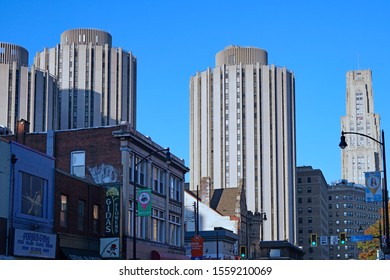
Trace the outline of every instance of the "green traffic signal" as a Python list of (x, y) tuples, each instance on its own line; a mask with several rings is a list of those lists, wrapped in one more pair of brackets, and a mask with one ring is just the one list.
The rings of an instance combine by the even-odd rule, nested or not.
[(346, 233), (345, 232), (341, 232), (339, 237), (340, 237), (339, 241), (340, 239), (340, 245), (345, 245), (346, 243)]
[(310, 238), (311, 247), (316, 247), (317, 245), (317, 234), (312, 234), (311, 233)]
[(241, 258), (246, 258), (246, 246), (240, 246), (240, 254)]

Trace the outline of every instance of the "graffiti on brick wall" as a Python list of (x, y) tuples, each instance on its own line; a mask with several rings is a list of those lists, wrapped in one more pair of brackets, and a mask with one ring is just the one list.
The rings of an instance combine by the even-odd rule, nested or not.
[(91, 176), (96, 184), (100, 184), (117, 182), (118, 176), (118, 172), (115, 168), (114, 166), (107, 164), (102, 163), (101, 165), (93, 167), (88, 167)]

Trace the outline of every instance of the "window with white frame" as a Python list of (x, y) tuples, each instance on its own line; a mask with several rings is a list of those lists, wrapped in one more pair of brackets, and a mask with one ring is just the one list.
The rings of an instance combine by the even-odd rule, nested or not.
[(128, 219), (129, 223), (128, 224), (128, 232), (130, 236), (133, 236), (133, 201), (129, 200), (129, 204)]
[(165, 188), (166, 182), (165, 184), (166, 173), (165, 171), (161, 169), (160, 172), (160, 176), (159, 189), (159, 193), (164, 194), (165, 194)]
[(136, 162), (134, 163), (138, 166), (136, 168), (135, 181), (136, 183), (142, 186), (145, 186), (146, 182), (145, 177), (146, 179), (146, 161), (142, 161), (141, 163), (142, 158), (136, 157)]
[(153, 187), (153, 191), (157, 192), (161, 194), (165, 194), (164, 185), (165, 175), (165, 171), (155, 166), (152, 166), (152, 169), (151, 184)]
[(164, 231), (165, 233), (164, 224), (164, 212), (156, 209), (152, 209), (152, 217), (151, 222), (152, 220), (152, 226), (151, 239), (154, 241), (163, 243), (165, 240), (165, 236)]
[[(142, 216), (136, 216), (136, 234), (137, 238), (140, 238), (145, 239), (146, 237), (146, 231), (148, 223), (148, 218), (150, 217)], [(133, 229), (134, 219), (133, 213), (134, 209), (134, 205), (132, 200), (129, 200), (129, 204), (128, 221), (129, 221), (128, 226), (128, 231), (130, 236), (133, 236)]]
[(146, 231), (149, 217), (143, 216), (137, 216), (137, 228), (136, 226), (137, 233), (137, 237), (140, 238), (145, 239), (146, 237)]
[(75, 151), (71, 153), (71, 174), (80, 177), (85, 177), (85, 151)]
[(169, 242), (171, 245), (180, 246), (181, 246), (181, 220), (179, 216), (174, 215), (170, 214), (169, 217), (169, 231), (170, 237)]
[(171, 176), (170, 179), (170, 187), (169, 185), (170, 191), (170, 199), (176, 200), (177, 201), (181, 201), (181, 180), (173, 176)]

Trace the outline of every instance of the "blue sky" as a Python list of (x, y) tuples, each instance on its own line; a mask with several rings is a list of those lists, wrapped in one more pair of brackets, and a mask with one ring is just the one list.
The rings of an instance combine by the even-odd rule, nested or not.
[(225, 1), (200, 0), (196, 1), (99, 1), (32, 1), (22, 0), (17, 1), (2, 1), (0, 23), (0, 41), (24, 46), (29, 52), (31, 65), (35, 53), (59, 44), (61, 32), (75, 28), (97, 28), (109, 32), (113, 38), (113, 45), (132, 52), (137, 58), (138, 63), (137, 98), (137, 129), (164, 147), (169, 147), (175, 155), (184, 159), (189, 167), (189, 78), (197, 72), (214, 66), (216, 53), (229, 45), (251, 46), (265, 49), (268, 53), (269, 64), (285, 67), (294, 72), (296, 80), (297, 165), (309, 165), (322, 170), (328, 183), (341, 178), (341, 153), (338, 146), (340, 134), (340, 119), (345, 113), (345, 77), (348, 70), (369, 69), (373, 70), (373, 83), (375, 112), (381, 114), (381, 128), (390, 133), (389, 99), (390, 87), (390, 0), (375, 1), (343, 1), (335, 0), (323, 1), (295, 0), (265, 1), (261, 0)]

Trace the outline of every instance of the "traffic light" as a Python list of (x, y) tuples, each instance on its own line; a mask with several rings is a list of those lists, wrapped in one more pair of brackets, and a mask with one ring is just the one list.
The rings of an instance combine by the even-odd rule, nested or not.
[(310, 241), (311, 247), (316, 247), (317, 245), (317, 234), (311, 234), (310, 237)]
[(339, 236), (339, 241), (340, 245), (345, 245), (346, 243), (346, 234), (345, 232), (341, 232)]
[(246, 258), (247, 256), (247, 250), (246, 246), (240, 246), (240, 257), (242, 258)]

